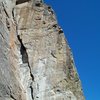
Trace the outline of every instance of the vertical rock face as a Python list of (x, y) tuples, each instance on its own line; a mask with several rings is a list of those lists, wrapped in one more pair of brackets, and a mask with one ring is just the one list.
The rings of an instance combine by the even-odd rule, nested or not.
[(51, 7), (45, 4), (44, 4), (42, 0), (0, 0), (0, 100), (85, 100), (83, 94), (79, 77), (75, 68), (73, 58), (69, 47), (68, 44), (65, 39), (63, 31), (57, 23), (57, 21), (54, 12)]

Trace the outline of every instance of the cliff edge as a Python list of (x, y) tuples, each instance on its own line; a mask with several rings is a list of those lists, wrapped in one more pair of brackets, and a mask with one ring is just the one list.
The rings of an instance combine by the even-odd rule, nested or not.
[(75, 67), (71, 51), (67, 42), (65, 39), (63, 31), (58, 24), (57, 21), (55, 14), (52, 8), (44, 3), (42, 0), (0, 0), (0, 100), (85, 100), (84, 98), (80, 80), (76, 70)]

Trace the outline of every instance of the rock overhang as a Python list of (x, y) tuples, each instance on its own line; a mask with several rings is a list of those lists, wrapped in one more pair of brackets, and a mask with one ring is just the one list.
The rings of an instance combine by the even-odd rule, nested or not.
[(17, 0), (16, 3), (16, 5), (27, 2), (32, 1), (30, 0)]

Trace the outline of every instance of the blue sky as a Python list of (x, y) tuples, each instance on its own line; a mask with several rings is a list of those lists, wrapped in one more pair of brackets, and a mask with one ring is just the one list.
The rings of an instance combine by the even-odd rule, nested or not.
[(98, 0), (45, 0), (46, 3), (52, 6), (54, 10), (55, 10), (59, 25), (63, 28), (63, 30), (71, 48), (73, 53), (76, 66), (81, 79), (85, 97), (86, 97), (86, 100), (100, 100), (100, 1)]

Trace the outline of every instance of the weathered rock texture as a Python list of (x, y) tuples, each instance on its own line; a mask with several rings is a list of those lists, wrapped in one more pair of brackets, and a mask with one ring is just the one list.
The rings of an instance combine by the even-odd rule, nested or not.
[(62, 30), (57, 23), (57, 21), (54, 12), (51, 7), (44, 4), (42, 0), (0, 0), (0, 100), (84, 100), (84, 98), (81, 87), (80, 81), (75, 68), (73, 58), (69, 47), (64, 37), (64, 34)]

